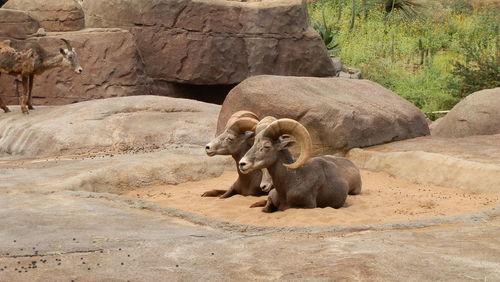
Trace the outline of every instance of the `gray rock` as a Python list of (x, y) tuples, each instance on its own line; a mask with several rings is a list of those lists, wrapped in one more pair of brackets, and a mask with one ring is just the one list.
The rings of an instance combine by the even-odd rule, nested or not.
[(215, 131), (217, 116), (220, 106), (191, 100), (154, 96), (133, 96), (89, 101), (69, 105), (53, 107), (40, 107), (33, 111), (28, 116), (20, 114), (18, 109), (14, 107), (14, 113), (2, 114), (0, 121), (0, 152), (27, 157), (53, 156), (105, 152), (111, 153), (159, 150), (174, 145), (205, 145), (212, 138)]
[(496, 88), (479, 91), (471, 94), (452, 108), (448, 114), (439, 120), (439, 122), (432, 126), (432, 135), (439, 137), (462, 137), (474, 135), (487, 135), (500, 133), (500, 88)]
[(48, 31), (72, 31), (79, 30), (84, 28), (84, 15), (80, 5), (75, 0), (39, 0), (35, 1), (31, 0), (9, 0), (2, 8), (26, 11), (34, 18), (39, 21), (41, 27), (45, 28)]
[(299, 77), (269, 76), (256, 76), (246, 80), (234, 88), (225, 99), (218, 121), (218, 132), (222, 131), (230, 115), (239, 110), (249, 110), (255, 112), (261, 118), (267, 115), (271, 115), (280, 118), (290, 118), (300, 121), (309, 131), (312, 138), (315, 154), (342, 154), (351, 148), (368, 146), (430, 134), (424, 114), (412, 104), (392, 92), (373, 82), (366, 80), (356, 80), (341, 78), (321, 78)]

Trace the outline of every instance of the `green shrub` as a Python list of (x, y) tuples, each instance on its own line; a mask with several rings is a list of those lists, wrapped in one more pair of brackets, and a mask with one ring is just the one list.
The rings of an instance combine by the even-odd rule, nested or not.
[(449, 79), (448, 86), (451, 89), (454, 96), (462, 98), (474, 92), (484, 89), (500, 87), (500, 81), (499, 77), (500, 71), (500, 65), (497, 57), (495, 53), (488, 53), (485, 49), (468, 46), (466, 49), (467, 54), (466, 55), (465, 62), (458, 61), (454, 63), (451, 73), (454, 76)]

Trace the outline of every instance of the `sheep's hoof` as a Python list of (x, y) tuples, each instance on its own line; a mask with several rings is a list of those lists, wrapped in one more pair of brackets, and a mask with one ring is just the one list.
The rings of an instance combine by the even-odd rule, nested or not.
[(5, 108), (3, 109), (5, 113), (8, 113), (12, 111), (9, 109), (9, 108)]
[(32, 105), (28, 105), (28, 109), (30, 110), (34, 110), (34, 107)]
[(26, 108), (22, 108), (22, 113), (28, 115), (29, 113), (29, 112)]

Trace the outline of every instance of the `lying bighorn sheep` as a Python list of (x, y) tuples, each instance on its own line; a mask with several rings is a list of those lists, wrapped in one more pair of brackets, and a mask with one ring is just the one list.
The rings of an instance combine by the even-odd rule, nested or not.
[[(239, 171), (238, 166), (239, 161), (252, 145), (253, 141), (255, 127), (258, 122), (258, 118), (254, 113), (247, 111), (240, 111), (233, 114), (226, 124), (226, 130), (206, 145), (205, 149), (208, 156), (221, 155), (231, 155), (236, 163), (238, 174), (238, 178), (235, 183), (231, 186), (229, 190), (211, 190), (202, 194), (203, 197), (214, 197), (219, 196), (222, 198), (227, 198), (237, 194), (258, 196), (267, 194), (261, 188), (261, 182), (263, 173), (258, 169), (248, 174), (243, 174)], [(264, 184), (266, 189), (270, 189), (269, 177)]]
[[(36, 42), (29, 41), (7, 40), (0, 42), (0, 74), (4, 73), (15, 76), (19, 75), (22, 77), (23, 93), (19, 98), (22, 112), (27, 114), (29, 109), (33, 109), (32, 100), (32, 92), (34, 76), (42, 73), (49, 69), (57, 67), (67, 67), (71, 68), (77, 73), (82, 73), (83, 69), (78, 63), (75, 49), (71, 47), (70, 43), (66, 40), (62, 39), (67, 48), (65, 49), (61, 48), (58, 53), (49, 53)], [(0, 107), (6, 112), (10, 111), (0, 98)]]
[[(344, 205), (348, 192), (355, 194), (361, 192), (361, 181), (358, 170), (350, 160), (328, 156), (309, 158), (312, 147), (311, 139), (306, 128), (296, 121), (289, 119), (281, 119), (273, 122), (257, 134), (253, 145), (239, 162), (239, 168), (242, 173), (250, 173), (255, 170), (267, 168), (272, 178), (273, 184), (275, 189), (270, 192), (267, 203), (263, 211), (270, 212), (292, 208), (304, 208), (327, 207), (339, 208)], [(292, 135), (301, 145), (301, 154), (295, 163), (287, 148), (294, 142), (289, 139), (279, 139), (284, 134)]]

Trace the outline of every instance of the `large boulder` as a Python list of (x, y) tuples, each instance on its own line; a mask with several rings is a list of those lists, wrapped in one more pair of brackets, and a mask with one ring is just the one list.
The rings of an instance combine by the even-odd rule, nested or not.
[[(64, 38), (70, 41), (73, 47), (77, 50), (79, 63), (84, 69), (83, 73), (79, 75), (67, 68), (55, 68), (35, 77), (33, 91), (34, 105), (59, 105), (94, 99), (145, 94), (150, 93), (148, 89), (148, 81), (144, 75), (142, 62), (138, 54), (133, 36), (126, 30), (116, 29), (87, 29), (79, 31), (59, 33), (50, 31), (47, 36), (29, 39), (39, 42), (48, 52), (57, 53), (64, 44), (60, 39)], [(18, 99), (14, 90), (13, 78), (3, 74), (0, 78), (0, 92), (6, 103), (11, 104), (18, 104)]]
[(38, 30), (39, 26), (38, 22), (30, 16), (27, 12), (7, 9), (0, 9), (0, 40), (7, 38), (21, 39), (25, 39)]
[(343, 78), (323, 78), (267, 76), (257, 76), (246, 80), (234, 88), (229, 94), (224, 102), (218, 121), (218, 132), (222, 131), (226, 122), (232, 113), (239, 110), (251, 110), (261, 117), (271, 115), (280, 118), (290, 118), (300, 121), (309, 131), (312, 138), (315, 154), (341, 154), (354, 147), (363, 147), (430, 134), (425, 117), (421, 111), (409, 102), (376, 83), (366, 80), (355, 80)]
[(84, 15), (80, 5), (74, 0), (45, 0), (41, 1), (25, 0), (9, 0), (2, 8), (26, 11), (34, 18), (39, 21), (41, 27), (45, 28), (48, 31), (72, 31), (79, 30), (84, 28)]
[(251, 2), (200, 0), (111, 0), (107, 1), (95, 0), (84, 0), (83, 5), (87, 27), (117, 27), (129, 29), (135, 36), (139, 50), (144, 61), (147, 75), (157, 80), (201, 85), (230, 84), (238, 83), (251, 75), (268, 74), (314, 76), (331, 76), (335, 74), (335, 70), (324, 45), (317, 33), (308, 26), (307, 9), (305, 2), (298, 0), (284, 0)]
[(95, 153), (146, 152), (168, 148), (172, 146), (198, 146), (203, 152), (203, 145), (211, 140), (216, 127), (216, 120), (221, 106), (190, 100), (146, 95), (140, 96), (124, 97), (96, 100), (61, 106), (47, 107), (40, 107), (32, 112), (27, 116), (19, 113), (18, 108), (14, 108), (14, 113), (4, 114), (0, 117), (0, 153), (30, 157), (52, 156)]
[(474, 135), (488, 135), (500, 133), (500, 88), (495, 88), (479, 91), (471, 94), (459, 103), (444, 117), (440, 119), (431, 126), (433, 136), (444, 137), (462, 137)]

